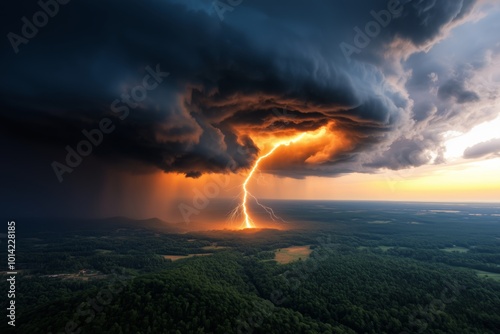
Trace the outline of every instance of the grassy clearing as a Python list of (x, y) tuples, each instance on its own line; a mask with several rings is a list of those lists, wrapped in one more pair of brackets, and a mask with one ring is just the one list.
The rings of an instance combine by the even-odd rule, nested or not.
[(106, 254), (113, 253), (113, 251), (112, 250), (102, 249), (95, 249), (96, 254), (97, 253)]
[(479, 277), (484, 278), (490, 278), (497, 281), (500, 281), (500, 274), (498, 273), (494, 273), (477, 270), (476, 269), (476, 273)]
[(310, 255), (312, 251), (309, 245), (305, 246), (294, 246), (277, 250), (275, 253), (275, 261), (281, 264), (286, 264), (294, 261), (303, 260), (307, 259)]
[(205, 246), (201, 248), (204, 250), (218, 250), (230, 248), (230, 247), (221, 246), (217, 246), (217, 244), (213, 243), (215, 244), (213, 244), (209, 246)]
[[(381, 250), (385, 252), (391, 249), (397, 248), (393, 246), (385, 246), (381, 245), (373, 248), (364, 246), (358, 246), (357, 248), (358, 250), (373, 249), (377, 249)], [(408, 249), (410, 248), (404, 247), (397, 247), (400, 249)]]
[(86, 281), (98, 279), (105, 279), (109, 276), (108, 275), (98, 272), (90, 270), (81, 270), (80, 272), (74, 273), (55, 274), (47, 275), (43, 275), (40, 277), (60, 278), (58, 279), (67, 280), (79, 280)]
[(449, 252), (467, 253), (470, 250), (468, 249), (463, 247), (459, 247), (453, 246), (455, 247), (452, 247), (441, 249), (442, 251)]
[(211, 253), (204, 253), (202, 254), (198, 254), (180, 255), (164, 255), (162, 256), (166, 259), (169, 259), (173, 261), (181, 260), (182, 259), (189, 258), (197, 256), (207, 256), (214, 255)]

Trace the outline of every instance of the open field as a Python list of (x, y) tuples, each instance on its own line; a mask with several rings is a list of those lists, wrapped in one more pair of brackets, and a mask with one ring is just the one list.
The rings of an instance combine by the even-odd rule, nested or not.
[(164, 255), (162, 256), (166, 259), (169, 259), (173, 261), (176, 261), (182, 259), (189, 258), (197, 256), (207, 256), (214, 255), (211, 253), (204, 253), (202, 254), (198, 254), (180, 255)]
[(96, 254), (97, 253), (104, 254), (108, 254), (113, 252), (112, 250), (102, 249), (95, 249)]
[(218, 250), (230, 248), (231, 247), (219, 246), (218, 245), (214, 243), (215, 244), (213, 244), (209, 246), (205, 246), (201, 248), (204, 250)]
[(485, 272), (485, 271), (476, 270), (477, 275), (482, 278), (490, 278), (497, 281), (500, 281), (500, 274), (498, 273)]
[(305, 246), (294, 246), (277, 250), (275, 254), (275, 261), (281, 264), (285, 264), (296, 261), (300, 260), (304, 260), (308, 258), (312, 251), (309, 245)]
[(82, 270), (76, 273), (65, 273), (49, 275), (43, 275), (43, 277), (54, 278), (58, 278), (64, 280), (79, 280), (86, 281), (96, 279), (104, 279), (108, 278), (108, 275), (102, 274), (103, 273)]
[(456, 247), (452, 247), (441, 249), (442, 251), (449, 252), (467, 253), (469, 250), (469, 249), (462, 247), (458, 247), (454, 246)]
[[(379, 246), (371, 248), (373, 249), (377, 249), (381, 250), (385, 252), (391, 249), (397, 248), (393, 246), (387, 246), (381, 245)], [(370, 247), (362, 246), (358, 246), (357, 249), (359, 250), (370, 249)], [(411, 248), (405, 247), (396, 247), (399, 249), (409, 249)]]

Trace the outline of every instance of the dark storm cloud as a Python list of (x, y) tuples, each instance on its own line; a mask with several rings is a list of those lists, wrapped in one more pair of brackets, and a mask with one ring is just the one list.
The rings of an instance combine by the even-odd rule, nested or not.
[(438, 36), (442, 31), (443, 26), (460, 20), (470, 13), (470, 11), (476, 2), (475, 0), (450, 1), (422, 0), (406, 0), (401, 3), (406, 3), (405, 7), (411, 7), (411, 10), (407, 11), (402, 15), (402, 19), (396, 22), (394, 33), (400, 36), (404, 39), (409, 39), (416, 45), (424, 45)]
[(373, 161), (367, 164), (368, 167), (379, 168), (387, 167), (396, 170), (413, 167), (417, 167), (426, 164), (430, 159), (423, 149), (423, 147), (427, 147), (423, 143), (405, 139), (399, 139), (392, 143), (388, 150), (384, 152)]
[[(493, 106), (498, 92), (498, 85), (490, 74), (495, 68), (495, 59), (500, 53), (497, 37), (484, 33), (488, 31), (497, 31), (500, 27), (498, 16), (493, 14), (478, 22), (469, 22), (454, 29), (453, 35), (434, 45), (430, 50), (415, 53), (404, 63), (404, 70), (411, 75), (405, 84), (405, 89), (413, 103), (411, 119), (412, 123), (395, 142), (406, 142), (408, 146), (406, 151), (427, 161), (418, 159), (419, 163), (440, 163), (445, 162), (444, 158), (446, 137), (444, 135), (449, 131), (467, 132), (475, 126), (496, 117), (497, 113)], [(396, 161), (403, 166), (408, 158), (399, 154), (401, 148), (392, 145), (385, 153), (387, 157), (401, 157)], [(420, 144), (415, 150), (411, 147), (416, 143)]]
[[(382, 50), (396, 39), (416, 48), (434, 41), (452, 24), (468, 15), (475, 0), (403, 1), (401, 15), (392, 19), (362, 52), (352, 57), (359, 61), (348, 63), (339, 47), (340, 42), (353, 43), (355, 25), (362, 27), (373, 18), (370, 10), (378, 12), (387, 8), (387, 1), (249, 1), (226, 13), (222, 22), (211, 7), (212, 1), (149, 1), (140, 2), (98, 1), (70, 2), (27, 44), (19, 46), (20, 52), (15, 55), (7, 39), (0, 58), (2, 69), (0, 104), (1, 128), (12, 137), (30, 141), (41, 149), (49, 146), (52, 153), (60, 148), (60, 156), (46, 156), (47, 162), (64, 158), (66, 145), (74, 145), (82, 139), (82, 130), (96, 128), (103, 117), (111, 118), (117, 127), (95, 151), (95, 156), (105, 160), (134, 161), (170, 172), (180, 172), (189, 177), (199, 177), (202, 173), (235, 171), (248, 167), (255, 159), (259, 149), (245, 133), (265, 133), (291, 130), (308, 131), (333, 123), (336, 129), (348, 133), (356, 144), (347, 151), (338, 153), (320, 166), (303, 166), (296, 164), (274, 173), (292, 176), (315, 175), (330, 175), (352, 171), (369, 171), (383, 167), (396, 168), (422, 164), (422, 153), (413, 153), (411, 143), (403, 140), (390, 144), (398, 137), (395, 133), (411, 122), (411, 101), (399, 89), (387, 83), (382, 64)], [(111, 107), (113, 101), (140, 83), (147, 72), (145, 68), (157, 65), (171, 74), (121, 121)], [(3, 31), (20, 33), (23, 15), (29, 16), (40, 8), (16, 3), (11, 6)], [(440, 97), (454, 97), (458, 103), (476, 101), (479, 97), (458, 82), (449, 81), (440, 87)], [(360, 157), (362, 153), (382, 149), (372, 161)], [(432, 113), (430, 105), (420, 118), (425, 119)], [(396, 160), (387, 156), (393, 150), (398, 154)]]
[(498, 139), (493, 139), (489, 141), (480, 143), (468, 148), (464, 152), (464, 158), (469, 159), (473, 159), (480, 158), (488, 156), (500, 156), (500, 138), (496, 138)]
[(461, 104), (469, 102), (474, 102), (479, 100), (478, 94), (472, 91), (464, 89), (464, 83), (459, 81), (455, 79), (450, 79), (441, 86), (438, 91), (438, 96), (443, 99), (448, 99), (453, 97), (456, 98), (457, 103)]

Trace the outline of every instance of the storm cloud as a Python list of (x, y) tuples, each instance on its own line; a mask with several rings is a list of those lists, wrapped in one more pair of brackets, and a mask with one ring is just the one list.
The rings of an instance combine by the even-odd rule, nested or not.
[(496, 138), (498, 139), (493, 139), (488, 141), (477, 144), (468, 148), (464, 152), (464, 158), (469, 159), (473, 159), (480, 158), (488, 156), (500, 156), (500, 138)]
[[(98, 128), (102, 118), (110, 119), (116, 127), (93, 152), (95, 158), (106, 163), (118, 164), (120, 169), (152, 168), (196, 178), (205, 173), (227, 173), (249, 168), (260, 151), (251, 134), (283, 134), (299, 131), (313, 131), (323, 127), (346, 134), (352, 144), (315, 164), (295, 161), (272, 169), (272, 173), (294, 177), (312, 175), (329, 176), (352, 172), (376, 172), (379, 168), (401, 169), (432, 162), (429, 150), (439, 151), (442, 144), (440, 134), (444, 124), (465, 114), (476, 122), (484, 118), (479, 114), (470, 114), (464, 106), (480, 102), (483, 96), (467, 87), (481, 65), (476, 63), (464, 69), (458, 60), (455, 68), (448, 68), (441, 63), (430, 64), (424, 54), (454, 27), (466, 21), (473, 11), (476, 0), (430, 0), (400, 1), (401, 11), (349, 61), (339, 46), (343, 43), (355, 44), (357, 26), (362, 30), (374, 19), (372, 11), (379, 14), (387, 9), (389, 1), (245, 1), (220, 18), (211, 1), (161, 1), (151, 0), (131, 2), (89, 0), (69, 3), (28, 43), (20, 45), (16, 54), (7, 38), (0, 58), (3, 68), (0, 83), (0, 126), (5, 137), (24, 141), (50, 154), (42, 155), (47, 167), (55, 160), (64, 161), (65, 146), (74, 146), (83, 139), (82, 131)], [(148, 66), (158, 66), (171, 74), (132, 109), (122, 98), (143, 80)], [(23, 16), (30, 17), (39, 7), (17, 4), (12, 7), (3, 31), (21, 34)], [(117, 106), (129, 108), (128, 118), (122, 119), (113, 107), (115, 99), (122, 100)]]

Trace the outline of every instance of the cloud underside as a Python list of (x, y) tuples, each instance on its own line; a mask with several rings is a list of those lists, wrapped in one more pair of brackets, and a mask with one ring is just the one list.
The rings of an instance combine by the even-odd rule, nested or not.
[(496, 156), (496, 157), (500, 156), (500, 138), (496, 138), (498, 139), (493, 139), (488, 141), (477, 144), (468, 148), (464, 152), (464, 158), (469, 159), (475, 159), (479, 158)]
[[(116, 128), (93, 153), (103, 161), (119, 161), (120, 168), (141, 166), (198, 177), (205, 173), (227, 173), (249, 168), (261, 151), (255, 138), (269, 136), (281, 137), (326, 128), (333, 144), (322, 141), (322, 148), (312, 143), (304, 154), (269, 162), (264, 167), (273, 174), (295, 177), (313, 175), (328, 176), (354, 172), (375, 172), (381, 168), (402, 169), (438, 161), (443, 150), (441, 133), (468, 120), (468, 127), (485, 119), (485, 112), (472, 112), (474, 106), (489, 98), (471, 87), (476, 72), (486, 68), (487, 45), (480, 49), (474, 62), (458, 59), (456, 65), (430, 60), (423, 51), (448, 34), (450, 29), (467, 20), (475, 5), (474, 0), (404, 1), (401, 14), (394, 18), (361, 50), (348, 61), (339, 45), (344, 42), (355, 46), (355, 26), (363, 29), (368, 22), (375, 20), (373, 14), (387, 9), (387, 1), (364, 1), (365, 6), (341, 1), (342, 10), (333, 3), (290, 1), (284, 2), (248, 1), (225, 13), (222, 22), (208, 1), (162, 2), (152, 1), (133, 3), (87, 1), (68, 5), (33, 41), (20, 47), (20, 54), (2, 56), (3, 63), (13, 64), (2, 78), (0, 125), (9, 136), (22, 138), (42, 147), (61, 148), (61, 155), (52, 158), (64, 162), (65, 145), (74, 146), (84, 138), (82, 131), (97, 128), (104, 117), (110, 119)], [(155, 88), (147, 91), (147, 98), (131, 106), (123, 98), (149, 74), (145, 67), (156, 68), (157, 64), (161, 70), (171, 73)], [(479, 156), (490, 149), (494, 142), (466, 152), (467, 157)], [(11, 27), (20, 23), (12, 18)]]

